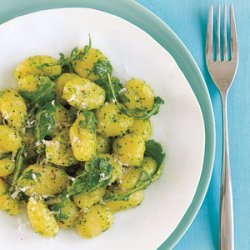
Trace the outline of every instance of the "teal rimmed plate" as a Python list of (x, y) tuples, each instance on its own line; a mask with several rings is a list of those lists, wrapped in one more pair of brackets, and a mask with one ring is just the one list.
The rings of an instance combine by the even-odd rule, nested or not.
[[(91, 33), (94, 42), (94, 46), (103, 50), (111, 60), (115, 69), (115, 74), (126, 80), (134, 76), (142, 78), (149, 82), (158, 94), (166, 99), (166, 104), (162, 109), (160, 115), (153, 119), (155, 133), (154, 137), (162, 143), (168, 155), (165, 170), (161, 179), (152, 185), (145, 193), (145, 200), (141, 206), (135, 209), (118, 214), (113, 227), (98, 238), (88, 241), (80, 239), (74, 232), (63, 232), (53, 241), (45, 240), (32, 233), (28, 225), (24, 228), (25, 218), (18, 219), (9, 217), (3, 214), (0, 215), (0, 232), (4, 239), (3, 246), (10, 250), (14, 243), (21, 249), (38, 248), (55, 249), (59, 248), (90, 249), (124, 249), (125, 243), (129, 242), (129, 249), (168, 249), (174, 246), (188, 228), (198, 211), (205, 196), (211, 175), (215, 148), (214, 123), (212, 109), (207, 89), (203, 78), (193, 58), (175, 34), (161, 20), (138, 4), (132, 1), (119, 1), (113, 0), (99, 1), (95, 0), (83, 1), (26, 1), (21, 2), (15, 1), (3, 3), (0, 13), (0, 22), (11, 20), (0, 26), (0, 67), (0, 88), (15, 83), (11, 73), (16, 64), (26, 56), (46, 53), (55, 56), (62, 51), (68, 51), (76, 45), (81, 46), (83, 42), (87, 42), (87, 33)], [(54, 8), (85, 7), (70, 9), (56, 9)], [(12, 19), (15, 17), (33, 12), (35, 13)], [(43, 12), (36, 12), (45, 9), (55, 9)]]

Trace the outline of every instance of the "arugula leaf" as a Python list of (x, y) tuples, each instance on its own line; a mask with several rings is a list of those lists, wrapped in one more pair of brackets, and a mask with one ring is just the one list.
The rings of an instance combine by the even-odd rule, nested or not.
[(107, 187), (110, 183), (112, 178), (112, 172), (113, 168), (111, 164), (107, 158), (95, 158), (85, 164), (85, 171), (81, 171), (76, 177), (73, 181), (71, 185), (66, 189), (64, 193), (58, 196), (54, 201), (49, 200), (48, 202), (50, 206), (51, 210), (53, 210), (58, 219), (65, 219), (66, 215), (61, 211), (65, 206), (69, 200), (71, 196), (81, 193), (86, 193), (94, 191), (99, 188), (103, 187)]
[(81, 111), (84, 115), (85, 119), (84, 120), (80, 120), (79, 123), (79, 127), (81, 128), (85, 128), (93, 131), (97, 131), (96, 130), (97, 121), (94, 113), (90, 111), (84, 110), (82, 111)]
[(25, 147), (21, 146), (17, 152), (15, 159), (15, 169), (14, 174), (11, 185), (9, 190), (11, 191), (9, 192), (14, 192), (16, 187), (16, 184), (21, 172), (21, 170), (23, 166), (23, 162), (25, 157), (25, 153), (26, 151)]
[(127, 109), (124, 105), (120, 103), (117, 97), (110, 75), (108, 73), (108, 81), (112, 96), (112, 97), (116, 104), (119, 109), (125, 114), (136, 119), (140, 119), (145, 120), (149, 119), (150, 117), (158, 113), (159, 111), (160, 105), (164, 104), (164, 100), (159, 97), (160, 96), (155, 97), (153, 106), (151, 110), (150, 111), (141, 109)]
[(55, 97), (55, 83), (52, 81), (51, 81), (49, 77), (42, 77), (44, 76), (40, 77), (39, 78), (38, 82), (39, 86), (37, 90), (31, 92), (23, 90), (19, 90), (20, 93), (22, 97), (29, 101), (31, 106), (35, 104), (38, 105), (42, 105), (53, 100)]
[(93, 68), (93, 73), (98, 76), (99, 76), (99, 78), (103, 80), (107, 79), (107, 75), (111, 75), (112, 73), (113, 68), (109, 60), (107, 59), (99, 59), (95, 64)]
[[(129, 101), (129, 100), (125, 94), (124, 91), (125, 90), (119, 79), (115, 77), (112, 77), (111, 79), (115, 94), (117, 98), (117, 99), (120, 103), (124, 103)], [(100, 80), (100, 79), (96, 81), (97, 84), (105, 90), (106, 94), (106, 101), (110, 102), (113, 100), (113, 96), (110, 88), (108, 80)]]
[(70, 196), (80, 193), (86, 192), (86, 193), (94, 191), (99, 188), (108, 186), (109, 185), (112, 178), (112, 172), (113, 168), (111, 164), (107, 158), (95, 158), (85, 164), (85, 171), (77, 176), (76, 178), (67, 190), (67, 194)]
[(50, 102), (51, 103), (46, 104), (40, 109), (36, 115), (35, 136), (36, 140), (39, 142), (41, 142), (47, 135), (51, 135), (56, 125), (55, 116), (56, 109), (56, 105)]
[(57, 197), (57, 202), (49, 206), (51, 211), (53, 211), (55, 213), (56, 219), (60, 221), (61, 220), (68, 219), (69, 215), (62, 212), (63, 209), (67, 204), (70, 200), (69, 197), (65, 196), (59, 196), (61, 197)]
[(153, 140), (150, 140), (146, 142), (146, 147), (145, 156), (149, 156), (153, 158), (156, 162), (157, 164), (157, 169), (153, 175), (149, 175), (144, 171), (142, 171), (141, 175), (139, 180), (134, 188), (124, 193), (119, 194), (114, 192), (108, 193), (104, 196), (104, 201), (108, 201), (111, 200), (115, 201), (120, 200), (128, 200), (131, 194), (135, 193), (137, 191), (146, 189), (149, 185), (160, 177), (162, 173), (164, 165), (163, 162), (165, 158), (165, 154), (162, 149), (162, 146), (157, 142)]

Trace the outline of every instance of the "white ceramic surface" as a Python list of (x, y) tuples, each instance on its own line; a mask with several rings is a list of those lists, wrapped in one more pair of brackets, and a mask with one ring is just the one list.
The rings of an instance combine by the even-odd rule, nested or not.
[(26, 250), (30, 249), (43, 250), (71, 249), (106, 250), (149, 250), (156, 249), (175, 229), (191, 203), (199, 181), (203, 162), (205, 138), (204, 133), (204, 125), (201, 111), (192, 89), (170, 54), (166, 51), (147, 34), (138, 28), (124, 20), (113, 15), (90, 9), (71, 8), (43, 11), (16, 18), (0, 26), (0, 87), (17, 86), (12, 73), (16, 65), (27, 56), (39, 54), (47, 54), (57, 57), (59, 52), (68, 52), (76, 46), (84, 46), (88, 40), (88, 33), (92, 35), (93, 45), (103, 51), (111, 61), (114, 67), (114, 73), (124, 81), (134, 77), (142, 78), (150, 84), (158, 95), (165, 99), (166, 104), (161, 107), (160, 114), (153, 118), (154, 138), (162, 144), (167, 155), (164, 172), (161, 178), (146, 190), (144, 202), (138, 207), (115, 215), (115, 221), (112, 228), (98, 237), (91, 240), (86, 240), (79, 237), (74, 230), (68, 231), (61, 230), (58, 236), (54, 239), (45, 239), (34, 233), (24, 217), (12, 217), (0, 212), (0, 237), (1, 249), (13, 249)]

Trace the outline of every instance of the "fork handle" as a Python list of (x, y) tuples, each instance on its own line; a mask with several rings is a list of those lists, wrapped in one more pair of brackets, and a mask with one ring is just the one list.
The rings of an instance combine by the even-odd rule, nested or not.
[(228, 134), (227, 111), (227, 92), (221, 94), (222, 99), (223, 113), (223, 118), (224, 140), (223, 165), (222, 174), (221, 194), (220, 217), (220, 250), (234, 250), (234, 225), (233, 206), (233, 202), (232, 185), (229, 154)]

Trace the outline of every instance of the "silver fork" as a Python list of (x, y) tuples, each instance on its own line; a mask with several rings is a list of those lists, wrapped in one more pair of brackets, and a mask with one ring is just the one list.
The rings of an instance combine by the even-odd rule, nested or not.
[(224, 146), (221, 192), (220, 219), (220, 249), (225, 250), (234, 250), (234, 226), (233, 205), (232, 186), (230, 165), (228, 137), (227, 106), (227, 99), (228, 93), (236, 74), (238, 63), (238, 50), (236, 28), (233, 6), (230, 4), (230, 49), (228, 49), (227, 34), (227, 9), (226, 5), (224, 6), (223, 39), (223, 58), (221, 58), (221, 43), (220, 38), (221, 34), (220, 29), (220, 6), (218, 6), (217, 18), (216, 53), (216, 58), (214, 61), (213, 36), (213, 4), (209, 11), (206, 42), (206, 61), (209, 72), (220, 93), (222, 101), (223, 113)]

